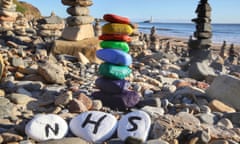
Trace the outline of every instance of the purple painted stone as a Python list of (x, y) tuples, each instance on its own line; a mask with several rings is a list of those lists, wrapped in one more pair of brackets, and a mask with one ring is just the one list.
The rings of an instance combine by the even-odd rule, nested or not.
[(98, 78), (95, 82), (96, 87), (97, 87), (102, 91), (108, 93), (112, 93), (114, 94), (121, 93), (125, 90), (129, 90), (128, 89), (130, 85), (131, 84), (127, 81), (123, 79), (122, 80), (114, 79), (110, 79), (102, 77)]
[(112, 94), (99, 91), (100, 92), (94, 92), (92, 95), (94, 99), (98, 99), (102, 101), (103, 105), (112, 108), (110, 109), (119, 110), (126, 110), (127, 108), (131, 108), (135, 106), (140, 100), (140, 96), (137, 92), (133, 91), (123, 91), (122, 93), (116, 94)]

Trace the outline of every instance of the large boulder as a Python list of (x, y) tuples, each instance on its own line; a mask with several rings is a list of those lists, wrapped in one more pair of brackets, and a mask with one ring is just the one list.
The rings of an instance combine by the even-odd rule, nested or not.
[(240, 79), (237, 78), (233, 76), (229, 75), (221, 75), (217, 77), (216, 77), (213, 82), (210, 86), (206, 91), (207, 95), (212, 98), (215, 99), (217, 99), (227, 104), (228, 105), (232, 106), (237, 109), (240, 110), (240, 101), (239, 103), (240, 97)]
[(52, 49), (53, 54), (65, 54), (72, 55), (78, 57), (79, 53), (80, 52), (87, 57), (90, 62), (95, 63), (99, 63), (100, 61), (96, 56), (96, 52), (99, 48), (100, 50), (99, 44), (100, 40), (99, 42), (98, 38), (88, 38), (90, 39), (86, 39), (78, 41), (74, 41), (58, 40), (54, 41), (54, 43)]

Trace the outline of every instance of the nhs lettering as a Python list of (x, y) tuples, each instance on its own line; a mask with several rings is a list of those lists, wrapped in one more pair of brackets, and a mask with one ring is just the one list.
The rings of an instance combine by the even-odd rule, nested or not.
[[(95, 143), (101, 143), (105, 141), (110, 138), (114, 134), (116, 130), (120, 139), (124, 141), (128, 136), (132, 136), (136, 137), (145, 141), (147, 138), (151, 123), (150, 116), (149, 118), (148, 114), (142, 111), (135, 111), (122, 116), (118, 123), (117, 119), (111, 114), (106, 113), (99, 111), (89, 111), (80, 114), (72, 119), (69, 124), (70, 129), (73, 134), (87, 141)], [(68, 132), (68, 128), (65, 126), (66, 122), (60, 117), (56, 115), (50, 114), (48, 115), (43, 115), (37, 118), (32, 119), (27, 125), (25, 129), (27, 135), (33, 139), (39, 141), (45, 141), (51, 139), (60, 139), (64, 137)]]

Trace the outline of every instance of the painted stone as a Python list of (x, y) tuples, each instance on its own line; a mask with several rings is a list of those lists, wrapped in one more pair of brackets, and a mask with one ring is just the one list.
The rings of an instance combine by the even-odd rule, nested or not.
[(40, 115), (36, 115), (32, 120), (28, 122), (25, 128), (25, 132), (27, 135), (29, 137), (37, 141), (44, 141), (52, 139), (60, 139), (64, 137), (68, 132), (68, 125), (66, 121), (64, 119), (57, 115), (53, 114), (46, 114), (48, 115), (42, 114), (38, 114)]
[(129, 52), (130, 49), (128, 43), (127, 43), (123, 41), (102, 41), (101, 43), (100, 41), (100, 45), (104, 50), (105, 48), (112, 49), (119, 49), (125, 52)]
[(122, 34), (131, 35), (133, 33), (133, 29), (130, 25), (126, 24), (114, 23), (107, 23), (106, 25), (105, 23), (102, 27), (102, 33), (105, 34)]
[(97, 143), (101, 143), (105, 141), (111, 137), (113, 135), (117, 128), (117, 120), (113, 115), (106, 113), (98, 111), (90, 111), (82, 113), (74, 118), (70, 121), (70, 128), (73, 133), (73, 134), (86, 140), (90, 142)]
[(130, 54), (129, 56), (129, 54), (117, 49), (101, 49), (96, 51), (96, 56), (100, 59), (106, 62), (107, 62), (118, 65), (123, 65), (128, 66), (132, 64), (132, 58)]
[(151, 124), (151, 121), (150, 116), (146, 113), (142, 111), (135, 111), (130, 113), (129, 113), (125, 115), (121, 118), (119, 122), (119, 126), (117, 131), (118, 135), (119, 138), (124, 141), (129, 137), (135, 137), (142, 140), (142, 141), (146, 141), (147, 139)]
[(131, 42), (132, 40), (132, 38), (130, 36), (122, 34), (104, 34), (100, 36), (99, 37), (100, 40), (109, 41), (120, 41)]
[(99, 74), (105, 77), (106, 77), (114, 79), (123, 79), (131, 74), (132, 70), (127, 66), (116, 65), (108, 63), (104, 63), (100, 65), (99, 70)]
[(102, 91), (108, 93), (112, 93), (114, 94), (121, 93), (125, 90), (128, 90), (129, 86), (130, 88), (130, 83), (128, 81), (124, 80), (118, 80), (110, 79), (102, 77), (98, 77), (100, 78), (96, 79), (95, 83), (96, 87), (100, 89)]
[(112, 23), (119, 23), (126, 24), (130, 24), (130, 19), (126, 17), (121, 16), (114, 14), (106, 14), (103, 16), (104, 20), (105, 20)]
[(122, 93), (114, 94), (106, 93), (99, 91), (101, 92), (94, 92), (92, 95), (94, 99), (98, 99), (102, 101), (103, 105), (109, 107), (114, 110), (119, 110), (123, 111), (129, 108), (131, 108), (135, 106), (135, 105), (139, 103), (140, 99), (140, 95), (136, 92), (134, 91), (130, 91), (130, 90), (128, 91), (123, 91)]

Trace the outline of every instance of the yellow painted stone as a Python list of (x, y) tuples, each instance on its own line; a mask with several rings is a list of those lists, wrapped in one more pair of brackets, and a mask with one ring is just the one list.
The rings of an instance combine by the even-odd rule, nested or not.
[(131, 26), (127, 24), (113, 23), (108, 23), (102, 26), (102, 33), (105, 34), (124, 34), (131, 35), (133, 32), (133, 30)]

